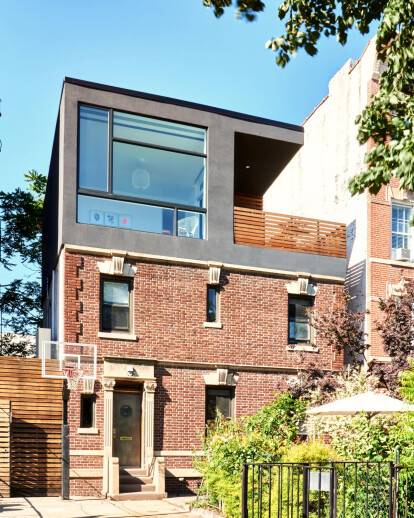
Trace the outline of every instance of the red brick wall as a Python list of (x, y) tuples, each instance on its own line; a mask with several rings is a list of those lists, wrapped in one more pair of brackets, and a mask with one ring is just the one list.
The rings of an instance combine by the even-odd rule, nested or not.
[[(239, 377), (235, 393), (235, 416), (252, 414), (271, 401), (275, 393), (286, 389), (286, 382), (293, 374), (287, 368), (296, 368), (310, 360), (317, 361), (321, 367), (338, 369), (342, 367), (343, 359), (326, 346), (318, 343), (320, 354), (308, 353), (299, 354), (286, 351), (288, 343), (288, 295), (286, 284), (295, 279), (222, 270), (220, 300), (222, 329), (205, 328), (206, 302), (206, 288), (208, 281), (208, 268), (134, 261), (127, 261), (137, 268), (133, 289), (134, 326), (132, 332), (138, 336), (136, 341), (98, 339), (100, 306), (100, 274), (97, 263), (107, 259), (102, 257), (65, 252), (65, 342), (97, 343), (99, 359), (102, 355), (156, 360), (207, 363), (212, 367), (184, 367), (155, 365), (157, 388), (155, 394), (155, 451), (189, 451), (200, 448), (200, 437), (204, 434), (206, 385), (203, 375), (213, 372), (216, 364), (255, 366), (250, 369), (237, 369), (231, 372)], [(76, 432), (79, 427), (80, 391), (72, 391), (69, 404), (70, 450), (103, 450), (103, 394), (101, 385), (97, 381), (96, 419), (97, 435), (81, 435)], [(316, 307), (325, 312), (343, 292), (343, 285), (317, 282)], [(71, 469), (84, 468), (101, 469), (102, 457), (86, 456), (71, 456)], [(77, 494), (92, 494), (99, 485), (92, 480), (72, 479), (71, 490)], [(166, 469), (192, 468), (191, 457), (165, 457)], [(192, 479), (182, 482), (167, 478), (167, 489), (172, 491), (180, 488), (195, 489), (197, 480)], [(102, 373), (100, 365), (99, 379)]]
[[(208, 281), (208, 269), (188, 266), (127, 261), (138, 267), (134, 280), (134, 332), (137, 336), (137, 342), (99, 339), (99, 289), (100, 275), (97, 264), (105, 258), (70, 253), (66, 253), (65, 288), (65, 341), (79, 341), (98, 344), (98, 356), (109, 355), (139, 358), (184, 361), (213, 362), (281, 367), (295, 367), (296, 357), (286, 350), (288, 342), (288, 296), (286, 285), (291, 279), (260, 275), (223, 271), (221, 277), (221, 320), (224, 329), (205, 328), (203, 324), (206, 312), (206, 288)], [(342, 293), (342, 285), (318, 282), (315, 305), (323, 310), (331, 305), (335, 297)], [(317, 360), (327, 368), (341, 368), (341, 359), (323, 346)]]
[[(403, 262), (396, 264), (387, 264), (376, 262), (375, 259), (391, 261), (391, 197), (392, 189), (399, 190), (399, 179), (392, 178), (388, 187), (382, 187), (379, 193), (375, 196), (369, 196), (368, 201), (368, 271), (367, 304), (370, 313), (368, 321), (369, 342), (371, 346), (368, 352), (369, 357), (386, 357), (381, 339), (375, 330), (376, 322), (381, 320), (383, 316), (378, 307), (378, 298), (385, 298), (387, 294), (386, 289), (387, 283), (396, 284), (400, 282), (402, 276), (409, 278), (414, 278), (414, 269)], [(396, 204), (400, 201), (395, 199)]]

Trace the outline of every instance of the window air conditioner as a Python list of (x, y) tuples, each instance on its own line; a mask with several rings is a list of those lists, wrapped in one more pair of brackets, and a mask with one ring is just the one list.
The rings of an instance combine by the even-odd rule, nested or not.
[(399, 261), (405, 262), (410, 260), (410, 250), (405, 248), (397, 248), (396, 251), (396, 260)]

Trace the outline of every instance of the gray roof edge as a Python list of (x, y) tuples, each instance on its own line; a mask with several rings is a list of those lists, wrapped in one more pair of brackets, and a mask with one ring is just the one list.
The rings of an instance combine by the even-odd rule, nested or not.
[(162, 103), (172, 104), (202, 111), (210, 112), (220, 115), (245, 121), (273, 126), (302, 133), (304, 132), (304, 128), (298, 125), (287, 123), (234, 111), (210, 106), (197, 103), (139, 91), (82, 80), (69, 77), (65, 77), (64, 82), (82, 87), (106, 91)]

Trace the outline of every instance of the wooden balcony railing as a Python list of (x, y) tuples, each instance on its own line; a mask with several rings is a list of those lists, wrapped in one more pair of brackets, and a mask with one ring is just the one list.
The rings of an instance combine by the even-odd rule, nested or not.
[(305, 253), (346, 258), (346, 225), (332, 222), (273, 213), (236, 206), (234, 210), (234, 238), (236, 244)]

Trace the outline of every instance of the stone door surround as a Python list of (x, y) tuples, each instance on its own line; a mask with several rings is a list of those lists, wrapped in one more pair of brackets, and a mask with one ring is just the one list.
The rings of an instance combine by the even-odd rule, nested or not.
[(146, 468), (150, 466), (154, 455), (154, 395), (157, 384), (154, 375), (154, 365), (134, 359), (104, 357), (104, 373), (101, 381), (104, 393), (104, 447), (103, 470), (103, 485), (102, 494), (108, 493), (109, 487), (109, 473), (111, 462), (113, 455), (113, 397), (116, 381), (133, 381), (143, 386), (142, 412), (142, 436), (141, 451), (142, 467)]

